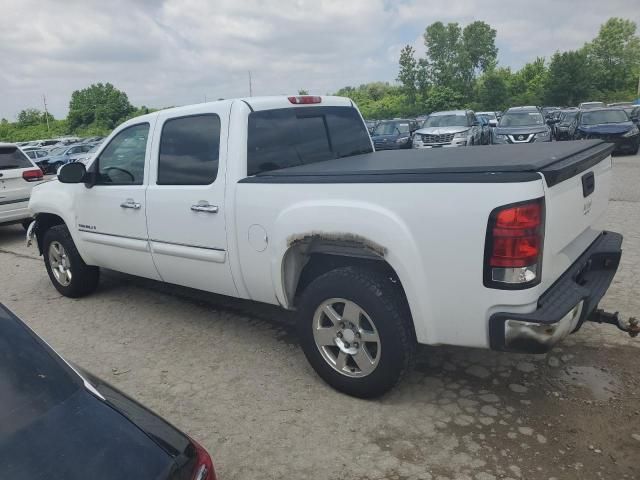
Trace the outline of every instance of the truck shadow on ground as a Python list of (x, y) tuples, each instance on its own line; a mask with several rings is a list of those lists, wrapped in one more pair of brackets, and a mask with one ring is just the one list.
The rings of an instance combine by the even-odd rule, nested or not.
[[(619, 394), (619, 381), (611, 375), (589, 366), (574, 366), (575, 348), (571, 348), (572, 354), (561, 346), (546, 355), (513, 354), (474, 348), (443, 346), (434, 347), (419, 345), (414, 367), (406, 379), (384, 398), (387, 403), (402, 403), (404, 395), (413, 396), (417, 390), (446, 391), (449, 384), (458, 390), (470, 389), (483, 395), (500, 394), (521, 405), (529, 404), (531, 396), (560, 396), (557, 390), (573, 384), (587, 389), (595, 400), (609, 400)], [(296, 328), (296, 314), (273, 305), (254, 302), (164, 283), (103, 269), (103, 274), (99, 291), (105, 294), (124, 288), (136, 287), (155, 292), (207, 309), (235, 314), (247, 319), (247, 329), (257, 322), (267, 326), (275, 341), (298, 348), (299, 344)], [(443, 395), (454, 395), (450, 392)]]

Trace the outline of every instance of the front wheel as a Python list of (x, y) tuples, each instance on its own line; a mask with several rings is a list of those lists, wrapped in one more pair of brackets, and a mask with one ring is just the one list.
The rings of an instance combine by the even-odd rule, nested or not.
[(370, 398), (384, 394), (398, 382), (412, 363), (416, 345), (407, 304), (400, 286), (382, 273), (352, 267), (346, 267), (331, 271), (317, 278), (306, 288), (300, 300), (298, 327), (303, 350), (307, 359), (321, 378), (334, 388), (344, 393), (361, 398)]
[(94, 266), (88, 266), (81, 257), (65, 225), (57, 225), (46, 231), (43, 240), (43, 253), (46, 269), (51, 281), (56, 289), (64, 296), (75, 298), (89, 294), (97, 288), (99, 280), (99, 268)]

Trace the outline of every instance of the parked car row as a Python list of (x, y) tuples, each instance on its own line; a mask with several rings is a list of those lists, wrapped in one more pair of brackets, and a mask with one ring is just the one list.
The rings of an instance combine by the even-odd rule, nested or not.
[(40, 167), (45, 174), (55, 174), (60, 166), (70, 162), (87, 160), (95, 149), (95, 147), (101, 144), (104, 137), (99, 136), (87, 137), (89, 138), (67, 137), (61, 139), (45, 140), (40, 140), (28, 142), (19, 142), (15, 144), (31, 159)]
[(581, 102), (578, 107), (544, 106), (519, 106), (510, 108), (503, 112), (458, 110), (436, 112), (413, 119), (399, 119), (375, 121), (365, 121), (376, 150), (388, 150), (418, 148), (434, 148), (497, 144), (516, 144), (588, 138), (602, 139), (615, 143), (617, 152), (637, 153), (640, 142), (638, 126), (640, 119), (640, 106), (627, 102), (619, 102), (607, 105), (599, 101)]

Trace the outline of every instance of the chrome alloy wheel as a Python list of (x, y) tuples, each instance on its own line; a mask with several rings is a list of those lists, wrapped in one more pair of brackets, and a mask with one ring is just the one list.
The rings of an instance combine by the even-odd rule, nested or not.
[(362, 308), (352, 301), (340, 298), (332, 298), (325, 301), (316, 309), (313, 319), (313, 334), (316, 345), (325, 361), (335, 370), (348, 377), (364, 377), (372, 373), (378, 365), (381, 353), (381, 344), (378, 332), (372, 320)]
[(56, 241), (54, 241), (49, 244), (48, 257), (52, 273), (59, 284), (63, 286), (68, 286), (71, 282), (72, 278), (71, 265), (67, 253), (62, 244)]

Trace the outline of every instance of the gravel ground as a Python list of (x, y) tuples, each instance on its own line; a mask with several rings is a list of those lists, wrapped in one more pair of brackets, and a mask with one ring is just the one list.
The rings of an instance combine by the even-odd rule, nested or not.
[[(417, 368), (394, 391), (378, 401), (362, 401), (339, 394), (324, 385), (307, 364), (293, 332), (291, 315), (276, 309), (107, 272), (97, 293), (80, 301), (61, 297), (49, 283), (41, 258), (23, 245), (23, 233), (20, 227), (0, 227), (0, 270), (3, 274), (0, 301), (12, 309), (61, 354), (114, 384), (194, 436), (210, 450), (221, 480), (230, 479), (467, 479), (488, 480), (496, 478), (557, 479), (640, 478), (640, 381), (637, 370), (640, 344), (609, 326), (588, 325), (547, 356), (517, 355), (454, 347), (421, 348)], [(605, 227), (625, 234), (623, 264), (602, 305), (625, 315), (640, 315), (640, 157), (615, 157), (615, 183)]]

